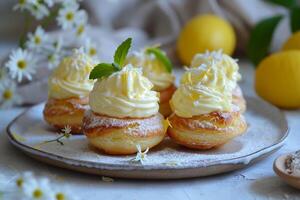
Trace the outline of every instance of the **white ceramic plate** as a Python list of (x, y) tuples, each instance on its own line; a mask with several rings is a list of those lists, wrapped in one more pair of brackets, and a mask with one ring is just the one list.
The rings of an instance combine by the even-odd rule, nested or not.
[(148, 161), (143, 164), (132, 162), (134, 155), (128, 156), (111, 156), (103, 154), (92, 149), (88, 144), (84, 135), (75, 135), (68, 139), (63, 140), (64, 146), (57, 143), (51, 143), (40, 145), (43, 141), (52, 139), (56, 137), (55, 133), (43, 120), (42, 112), (44, 104), (40, 104), (30, 108), (10, 123), (7, 129), (8, 136), (12, 144), (27, 154), (37, 159), (50, 164), (65, 168), (83, 172), (113, 177), (134, 178), (159, 179), (184, 178), (204, 176), (226, 172), (242, 168), (259, 160), (270, 154), (282, 146), (288, 134), (288, 126), (285, 118), (281, 111), (273, 106), (261, 100), (251, 97), (246, 97), (247, 103), (247, 111), (245, 115), (248, 125), (248, 129), (246, 133), (219, 148), (206, 151), (202, 151), (190, 150), (175, 144), (167, 138), (159, 145), (148, 152)]

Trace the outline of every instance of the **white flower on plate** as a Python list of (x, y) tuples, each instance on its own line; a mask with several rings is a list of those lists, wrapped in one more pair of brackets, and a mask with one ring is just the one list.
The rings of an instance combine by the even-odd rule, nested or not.
[(98, 52), (98, 51), (95, 44), (91, 42), (92, 41), (88, 38), (87, 40), (86, 38), (84, 45), (84, 49), (85, 53), (89, 55), (89, 56), (93, 58), (97, 58)]
[(75, 26), (81, 24), (87, 21), (87, 13), (83, 10), (77, 10), (79, 9), (79, 5), (77, 4), (72, 4), (72, 5), (64, 7), (61, 9), (59, 11), (57, 19), (58, 25), (61, 26), (63, 30), (75, 28), (77, 27)]
[(13, 106), (21, 103), (21, 98), (16, 92), (16, 83), (10, 80), (6, 80), (8, 81), (1, 82), (0, 87), (0, 108), (9, 108)]
[(67, 125), (65, 126), (63, 126), (65, 127), (61, 130), (63, 135), (67, 138), (69, 138), (71, 135), (71, 130), (72, 132), (71, 126)]
[(141, 146), (139, 145), (140, 144), (136, 145), (136, 147), (138, 151), (135, 158), (134, 157), (133, 161), (141, 162), (139, 163), (144, 164), (144, 162), (148, 160), (147, 155), (147, 154), (149, 150), (149, 148), (148, 148), (143, 152), (142, 153)]
[(25, 76), (28, 80), (30, 80), (32, 79), (32, 74), (36, 73), (35, 72), (36, 63), (31, 53), (26, 50), (19, 48), (19, 49), (12, 51), (12, 52), (9, 57), (9, 61), (4, 65), (9, 69), (9, 72), (12, 78), (17, 78), (17, 79), (20, 83)]
[(49, 15), (49, 10), (46, 6), (45, 4), (40, 3), (40, 1), (37, 1), (33, 3), (28, 7), (30, 8), (28, 8), (31, 14), (38, 20), (40, 20)]
[(31, 181), (27, 182), (25, 182), (23, 186), (23, 190), (22, 190), (25, 197), (32, 200), (53, 200), (55, 199), (53, 191), (50, 186), (49, 180), (45, 178), (41, 178), (43, 179), (35, 180), (37, 179), (32, 179)]
[(36, 50), (39, 51), (43, 45), (47, 42), (48, 38), (48, 35), (47, 35), (42, 27), (38, 26), (34, 33), (29, 33), (28, 36), (28, 40), (26, 44), (27, 47), (32, 50)]

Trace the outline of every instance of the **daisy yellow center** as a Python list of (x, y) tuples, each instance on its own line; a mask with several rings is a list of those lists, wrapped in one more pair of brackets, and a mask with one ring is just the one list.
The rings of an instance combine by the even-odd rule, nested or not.
[(57, 200), (66, 200), (65, 195), (62, 193), (57, 193), (55, 197), (56, 199)]
[(43, 193), (41, 189), (38, 188), (34, 190), (33, 193), (33, 197), (36, 199), (38, 199), (42, 197), (43, 195)]
[(26, 2), (26, 0), (19, 0), (19, 4), (24, 5)]
[(97, 51), (95, 48), (90, 48), (89, 51), (89, 55), (92, 56), (96, 55)]
[(49, 62), (53, 62), (54, 60), (54, 55), (53, 54), (48, 56), (48, 60)]
[(17, 63), (18, 68), (23, 70), (24, 69), (26, 68), (27, 64), (25, 60), (19, 60)]
[(74, 18), (74, 13), (70, 12), (69, 11), (66, 15), (66, 19), (69, 21), (72, 21)]
[[(3, 98), (6, 99), (8, 99), (12, 97), (12, 92), (7, 90), (3, 93)], [(21, 188), (22, 187), (24, 182), (22, 178), (20, 178), (16, 180), (16, 183), (17, 187)]]
[(35, 36), (34, 40), (35, 44), (40, 44), (41, 42), (41, 38), (39, 36)]
[(77, 30), (77, 35), (81, 35), (83, 33), (85, 28), (84, 25), (80, 25)]
[[(12, 98), (13, 96), (13, 92), (10, 90), (5, 90), (3, 94), (3, 99), (8, 100)], [(20, 187), (22, 186), (23, 182), (23, 180), (22, 179), (18, 179), (17, 182), (17, 186)]]

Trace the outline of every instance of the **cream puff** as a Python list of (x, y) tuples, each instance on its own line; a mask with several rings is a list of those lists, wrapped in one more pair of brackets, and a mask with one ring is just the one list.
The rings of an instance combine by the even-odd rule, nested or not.
[(84, 113), (88, 108), (88, 99), (89, 93), (92, 89), (94, 81), (89, 79), (89, 74), (93, 68), (94, 64), (93, 60), (89, 57), (81, 50), (74, 50), (72, 55), (63, 59), (57, 68), (55, 68), (48, 81), (48, 100), (45, 105), (43, 113), (45, 121), (50, 125), (58, 129), (61, 129), (68, 125), (71, 127), (72, 133), (81, 133), (82, 120)]
[(227, 142), (231, 139), (245, 132), (247, 125), (245, 120), (241, 113), (240, 108), (232, 103), (232, 88), (227, 86), (230, 83), (224, 72), (214, 61), (210, 63), (202, 64), (198, 67), (190, 68), (182, 75), (180, 86), (174, 94), (170, 102), (173, 113), (169, 118), (170, 126), (168, 129), (168, 136), (177, 143), (190, 148), (197, 149), (208, 149), (219, 146)]
[(134, 67), (129, 63), (119, 71), (113, 73), (107, 77), (103, 77), (96, 82), (90, 94), (89, 99), (90, 110), (86, 112), (83, 121), (83, 131), (92, 146), (103, 151), (108, 154), (132, 154), (137, 152), (137, 145), (140, 145), (142, 150), (153, 147), (159, 143), (164, 139), (166, 132), (164, 125), (164, 117), (158, 112), (159, 108), (159, 94), (155, 91), (151, 90), (153, 85), (147, 78), (142, 75), (142, 69)]
[(241, 88), (237, 85), (238, 81), (240, 81), (242, 77), (240, 73), (239, 72), (239, 67), (237, 63), (237, 60), (225, 54), (223, 54), (221, 50), (217, 51), (207, 51), (206, 53), (202, 54), (196, 54), (193, 59), (190, 67), (195, 68), (195, 67), (199, 67), (201, 65), (209, 65), (212, 63), (220, 68), (223, 71), (218, 73), (223, 73), (226, 78), (227, 76), (227, 82), (225, 86), (226, 87), (230, 90), (232, 91), (233, 98), (233, 103), (239, 107), (242, 113), (246, 110), (246, 102), (243, 96), (243, 94)]
[[(172, 111), (169, 104), (169, 101), (176, 89), (174, 82), (175, 78), (171, 70), (170, 66), (165, 66), (171, 64), (163, 51), (157, 48), (147, 48), (138, 52), (134, 52), (126, 59), (125, 63), (129, 63), (136, 67), (143, 67), (143, 75), (149, 79), (154, 85), (153, 90), (154, 90), (160, 93), (159, 111), (162, 115), (166, 117), (170, 115)], [(157, 52), (161, 54), (157, 56)], [(164, 60), (160, 57), (163, 56)], [(154, 49), (154, 52), (150, 51)], [(167, 60), (167, 63), (163, 62)]]

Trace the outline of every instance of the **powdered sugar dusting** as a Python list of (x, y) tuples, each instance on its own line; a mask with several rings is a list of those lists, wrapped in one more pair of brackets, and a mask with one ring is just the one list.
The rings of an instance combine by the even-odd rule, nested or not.
[(83, 126), (89, 129), (89, 128), (102, 127), (114, 127), (116, 128), (129, 127), (130, 131), (128, 131), (128, 134), (132, 134), (132, 135), (144, 133), (146, 134), (147, 132), (156, 130), (163, 129), (163, 118), (160, 114), (148, 118), (140, 119), (126, 119), (114, 118), (103, 116), (96, 115), (90, 110), (89, 110), (85, 112), (85, 118), (88, 119), (84, 122)]

